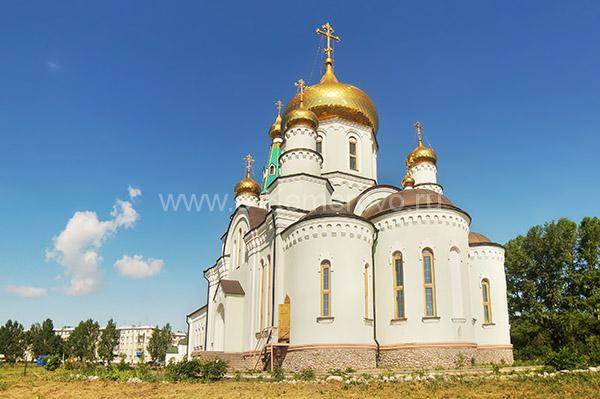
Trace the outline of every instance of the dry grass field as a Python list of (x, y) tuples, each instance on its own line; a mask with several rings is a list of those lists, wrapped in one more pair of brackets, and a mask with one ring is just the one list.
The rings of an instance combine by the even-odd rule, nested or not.
[(312, 382), (282, 383), (254, 381), (250, 382), (229, 380), (212, 383), (170, 383), (165, 382), (153, 383), (146, 382), (132, 383), (97, 380), (93, 381), (69, 379), (66, 373), (56, 372), (52, 373), (40, 368), (30, 367), (27, 376), (22, 376), (22, 368), (2, 367), (0, 371), (0, 398), (76, 398), (80, 399), (115, 398), (170, 398), (174, 399), (193, 398), (357, 398), (542, 398), (600, 398), (600, 373), (564, 374), (552, 378), (530, 377), (506, 378), (502, 376), (487, 379), (482, 377), (465, 379), (456, 378), (419, 382), (371, 382), (367, 384), (349, 385), (337, 383), (328, 383), (320, 384)]

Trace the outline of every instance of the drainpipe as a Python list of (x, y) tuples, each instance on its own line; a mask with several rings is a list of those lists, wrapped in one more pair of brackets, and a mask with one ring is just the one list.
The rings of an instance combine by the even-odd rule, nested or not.
[(375, 250), (378, 238), (378, 231), (375, 226), (375, 232), (372, 247), (372, 263), (371, 261), (372, 269), (372, 280), (373, 312), (373, 338), (375, 342), (376, 346), (376, 355), (375, 359), (376, 363), (376, 367), (379, 367), (380, 359), (380, 345), (377, 339), (376, 325), (376, 293), (375, 286), (376, 288), (375, 267)]

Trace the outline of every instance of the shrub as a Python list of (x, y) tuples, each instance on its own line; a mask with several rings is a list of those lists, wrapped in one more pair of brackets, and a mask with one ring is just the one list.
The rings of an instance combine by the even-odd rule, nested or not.
[(590, 366), (596, 366), (600, 365), (600, 336), (595, 335), (587, 338), (586, 341), (586, 349)]
[(214, 360), (206, 362), (202, 366), (202, 378), (206, 381), (214, 381), (223, 379), (227, 371), (227, 365), (225, 361), (219, 360)]
[(316, 377), (315, 372), (311, 369), (304, 369), (294, 374), (294, 378), (297, 380), (307, 381), (311, 381), (315, 379)]
[(276, 381), (282, 381), (285, 379), (285, 375), (283, 370), (282, 368), (278, 366), (279, 367), (275, 367), (271, 373), (271, 377)]
[(45, 368), (50, 371), (54, 371), (58, 368), (59, 368), (61, 364), (61, 360), (59, 356), (57, 355), (50, 355), (44, 360), (46, 361)]
[(548, 354), (545, 360), (545, 364), (559, 370), (568, 369), (575, 369), (585, 367), (586, 363), (584, 358), (574, 350), (565, 347), (556, 352), (552, 352)]

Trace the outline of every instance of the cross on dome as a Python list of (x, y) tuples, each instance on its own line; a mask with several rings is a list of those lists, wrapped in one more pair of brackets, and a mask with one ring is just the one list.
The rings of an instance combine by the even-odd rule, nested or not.
[(250, 177), (251, 173), (252, 164), (255, 162), (254, 158), (249, 154), (245, 156), (244, 159), (246, 162), (247, 177)]
[(297, 87), (300, 95), (300, 102), (302, 105), (303, 101), (303, 97), (304, 91), (306, 87), (305, 82), (303, 79), (299, 79), (294, 85)]
[(321, 26), (322, 30), (317, 28), (315, 33), (325, 36), (327, 39), (327, 45), (323, 52), (327, 54), (327, 61), (331, 61), (331, 55), (333, 51), (331, 44), (332, 39), (335, 41), (340, 42), (341, 38), (332, 34), (334, 30), (328, 22)]

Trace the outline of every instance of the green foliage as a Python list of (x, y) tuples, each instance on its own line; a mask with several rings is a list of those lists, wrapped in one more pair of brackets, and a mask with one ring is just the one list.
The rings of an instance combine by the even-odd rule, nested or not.
[(41, 325), (37, 323), (32, 325), (27, 334), (27, 340), (31, 351), (34, 357), (42, 355), (62, 355), (63, 351), (63, 341), (54, 331), (53, 323), (51, 319), (46, 319)]
[(159, 329), (158, 326), (155, 327), (148, 343), (148, 351), (153, 362), (157, 364), (161, 364), (165, 362), (166, 355), (169, 347), (173, 344), (174, 335), (173, 335), (171, 326), (167, 323), (162, 329)]
[(95, 362), (96, 358), (96, 347), (100, 333), (100, 329), (99, 324), (91, 319), (80, 322), (67, 339), (67, 343), (68, 353), (72, 356), (76, 358), (81, 362)]
[(282, 368), (278, 366), (279, 367), (275, 367), (271, 373), (271, 376), (273, 380), (278, 381), (283, 381), (285, 378), (285, 374)]
[(586, 339), (586, 353), (588, 360), (590, 366), (600, 366), (600, 336), (591, 336)]
[(106, 327), (102, 331), (98, 345), (98, 355), (107, 365), (111, 363), (115, 356), (114, 351), (118, 344), (120, 334), (116, 327), (116, 325), (111, 318), (107, 323)]
[(316, 377), (314, 370), (310, 369), (304, 369), (296, 373), (294, 373), (294, 379), (298, 380), (307, 381), (311, 381), (315, 379)]
[(182, 360), (181, 362), (169, 364), (167, 367), (167, 374), (171, 380), (176, 381), (196, 380), (211, 381), (215, 381), (223, 379), (227, 371), (227, 364), (220, 360), (214, 360), (203, 362), (195, 359), (193, 360)]
[(61, 359), (59, 355), (55, 354), (51, 355), (46, 358), (46, 363), (45, 368), (50, 371), (54, 371), (60, 367), (61, 363)]
[(8, 320), (5, 325), (0, 327), (0, 353), (5, 355), (5, 358), (8, 363), (14, 363), (19, 359), (23, 358), (27, 343), (27, 338), (22, 325), (16, 321)]
[(569, 220), (563, 219), (532, 227), (525, 236), (519, 236), (506, 243), (506, 269), (509, 312), (511, 327), (511, 339), (515, 349), (515, 358), (523, 360), (548, 359), (558, 362), (562, 356), (567, 357), (566, 352), (559, 356), (562, 348), (569, 348), (570, 352), (578, 354), (580, 358), (592, 357), (586, 343), (589, 338), (600, 336), (600, 218), (585, 217), (579, 225)]
[(547, 355), (545, 362), (546, 365), (553, 367), (558, 370), (571, 369), (577, 369), (586, 367), (586, 360), (579, 354), (575, 351), (565, 347), (556, 352), (552, 352)]

